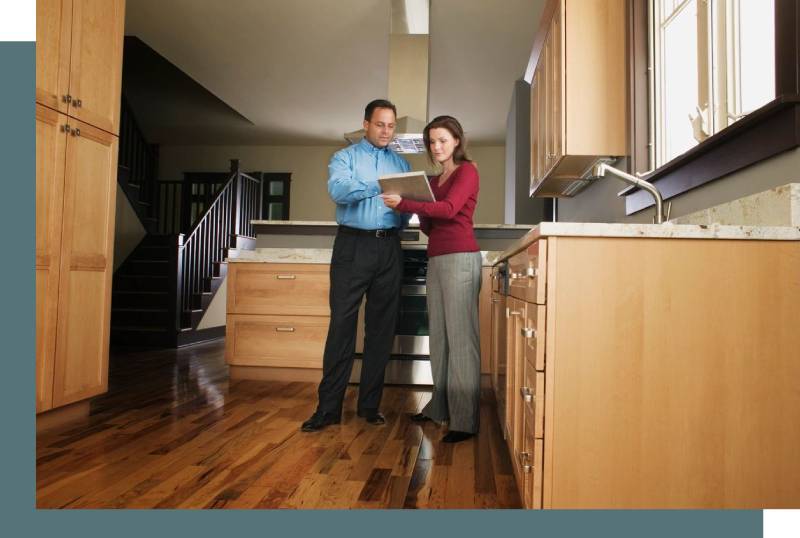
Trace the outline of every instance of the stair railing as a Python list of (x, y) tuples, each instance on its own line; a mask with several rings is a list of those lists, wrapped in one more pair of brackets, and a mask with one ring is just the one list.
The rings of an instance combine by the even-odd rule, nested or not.
[(183, 315), (201, 306), (203, 292), (210, 291), (210, 280), (213, 276), (215, 264), (222, 261), (228, 248), (237, 248), (239, 236), (254, 238), (254, 232), (250, 220), (261, 218), (261, 181), (241, 172), (238, 160), (232, 160), (232, 170), (230, 178), (187, 235), (179, 234), (177, 239), (176, 276), (175, 284), (178, 327), (184, 327)]

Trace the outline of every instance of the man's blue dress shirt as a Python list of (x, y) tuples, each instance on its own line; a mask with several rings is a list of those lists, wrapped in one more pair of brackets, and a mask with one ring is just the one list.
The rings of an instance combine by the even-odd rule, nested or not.
[(406, 160), (389, 149), (376, 147), (363, 137), (359, 142), (336, 152), (332, 157), (329, 164), (328, 193), (336, 205), (336, 220), (338, 224), (366, 230), (397, 228), (403, 228), (407, 225), (410, 215), (397, 213), (385, 206), (382, 199), (378, 195), (382, 192), (377, 180), (380, 175), (408, 172), (411, 168)]

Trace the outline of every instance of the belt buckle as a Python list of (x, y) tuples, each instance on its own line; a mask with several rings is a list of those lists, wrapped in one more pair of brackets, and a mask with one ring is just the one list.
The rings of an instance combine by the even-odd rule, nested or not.
[(379, 229), (375, 231), (375, 236), (378, 238), (382, 238), (387, 237), (387, 231), (382, 229)]

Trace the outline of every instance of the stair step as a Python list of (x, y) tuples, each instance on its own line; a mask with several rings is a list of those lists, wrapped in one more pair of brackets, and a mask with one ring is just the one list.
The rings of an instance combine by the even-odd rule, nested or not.
[(166, 308), (160, 309), (138, 308), (121, 308), (112, 308), (111, 317), (111, 326), (137, 326), (158, 327), (165, 328), (172, 325), (170, 313)]
[(121, 291), (168, 291), (169, 285), (169, 279), (165, 276), (141, 275), (132, 275), (118, 274), (114, 276), (113, 289)]
[(169, 270), (169, 265), (167, 260), (158, 260), (134, 258), (126, 261), (117, 273), (121, 275), (132, 275), (145, 276), (149, 275), (166, 277)]
[(112, 294), (112, 309), (121, 308), (166, 308), (169, 304), (169, 293), (165, 291), (136, 291), (114, 290)]

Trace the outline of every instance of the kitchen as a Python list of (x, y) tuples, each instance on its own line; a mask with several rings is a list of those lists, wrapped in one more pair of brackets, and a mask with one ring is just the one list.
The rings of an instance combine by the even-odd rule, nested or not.
[[(671, 45), (670, 21), (728, 20), (687, 1), (667, 16), (642, 1), (521, 1), (496, 4), (433, 0), (428, 31), (413, 30), (413, 2), (353, 2), (347, 16), (302, 4), (261, 6), (259, 14), (129, 0), (107, 14), (117, 30), (115, 80), (137, 121), (107, 103), (111, 121), (93, 114), (79, 90), (37, 92), (37, 121), (52, 127), (53, 140), (103, 139), (110, 181), (131, 155), (157, 156), (161, 207), (177, 178), (205, 177), (216, 199), (193, 187), (182, 214), (166, 222), (198, 217), (185, 235), (153, 234), (129, 195), (145, 183), (119, 179), (96, 195), (106, 219), (90, 241), (115, 267), (61, 263), (61, 273), (75, 272), (74, 283), (36, 261), (43, 281), (97, 291), (97, 300), (83, 305), (64, 292), (41, 314), (50, 330), (41, 332), (40, 412), (37, 416), (37, 506), (99, 508), (779, 508), (800, 506), (800, 466), (790, 452), (799, 440), (798, 349), (800, 230), (797, 51), (786, 45), (798, 35), (793, 1), (776, 0), (767, 20), (773, 21), (774, 84), (738, 92), (756, 100), (715, 117), (718, 94), (708, 94), (686, 122), (681, 94), (657, 70), (637, 69), (652, 46)], [(466, 125), (483, 184), (474, 226), (483, 261), (480, 304), (482, 397), (480, 436), (452, 448), (438, 442), (442, 429), (407, 421), (429, 399), (421, 280), (406, 282), (411, 349), (398, 347), (382, 405), (388, 424), (376, 429), (355, 418), (354, 385), (347, 390), (343, 424), (313, 437), (298, 434), (299, 425), (313, 410), (327, 323), (328, 266), (335, 225), (325, 186), (327, 160), (359, 124), (360, 106), (386, 90), (400, 112), (399, 132), (413, 141), (425, 119), (446, 112)], [(268, 19), (273, 47), (265, 52), (258, 32), (196, 34), (210, 16), (226, 21), (225, 27)], [(82, 58), (74, 26), (91, 2), (41, 2), (42, 21), (59, 12), (72, 29), (72, 56)], [(171, 346), (141, 351), (155, 331), (130, 330), (161, 314), (179, 322)], [(424, 235), (413, 227), (403, 233), (407, 267), (424, 276)], [(143, 272), (178, 263), (184, 279), (164, 278), (164, 289), (142, 292), (147, 274), (130, 272), (131, 261)], [(318, 42), (342, 46), (337, 62), (291, 31), (318, 27)], [(167, 310), (145, 307), (144, 296), (180, 293)], [(648, 38), (648, 17), (664, 16), (660, 39)], [(235, 215), (218, 212), (228, 188), (236, 195)], [(148, 133), (146, 143), (128, 147), (133, 126)], [(82, 328), (68, 323), (83, 307), (93, 314)], [(433, 170), (421, 154), (411, 154), (412, 169)], [(348, 91), (331, 98), (322, 78)], [(68, 182), (49, 204), (78, 190)], [(654, 144), (660, 129), (671, 134), (670, 144)], [(237, 64), (243, 49), (264, 54)], [(82, 288), (80, 271), (101, 277)], [(78, 234), (59, 251), (89, 242)], [(60, 130), (59, 115), (82, 123)], [(259, 61), (270, 67), (260, 76), (248, 70)], [(166, 258), (132, 259), (143, 250)], [(62, 212), (82, 215), (73, 200)], [(214, 221), (235, 227), (215, 234)], [(660, 113), (648, 108), (648, 99), (661, 103)], [(297, 57), (316, 62), (300, 70)], [(156, 49), (161, 60), (141, 61)], [(83, 348), (95, 355), (76, 361)], [(179, 238), (155, 244), (157, 235)]]

